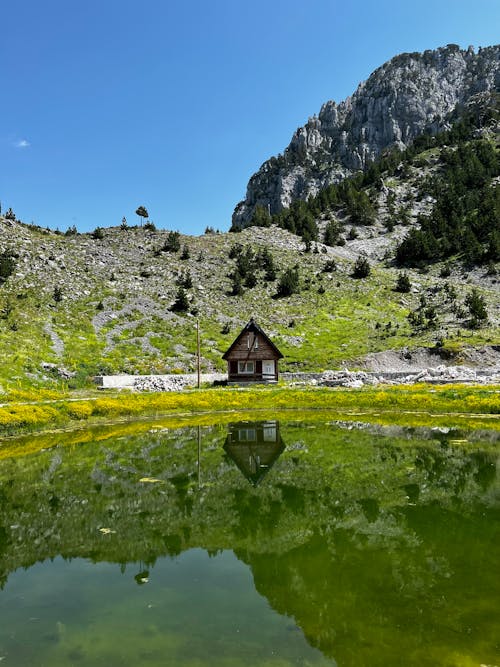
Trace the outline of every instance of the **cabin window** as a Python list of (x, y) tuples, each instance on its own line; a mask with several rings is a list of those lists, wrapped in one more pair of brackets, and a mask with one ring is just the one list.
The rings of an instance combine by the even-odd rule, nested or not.
[(254, 340), (254, 349), (258, 349), (258, 340), (257, 335)]
[(248, 335), (247, 340), (247, 349), (250, 349), (251, 347), (251, 342), (250, 335)]
[(238, 364), (238, 373), (241, 374), (253, 374), (254, 372), (254, 362), (252, 361), (239, 361)]
[(238, 429), (238, 438), (237, 438), (239, 442), (257, 442), (256, 429)]

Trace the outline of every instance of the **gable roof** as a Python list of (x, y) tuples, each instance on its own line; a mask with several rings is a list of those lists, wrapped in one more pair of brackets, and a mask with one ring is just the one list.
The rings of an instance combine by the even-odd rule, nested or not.
[(264, 332), (256, 323), (253, 317), (252, 317), (239, 334), (236, 338), (231, 345), (223, 355), (222, 358), (226, 359), (233, 349), (238, 343), (242, 336), (251, 332), (258, 334), (263, 337), (276, 354), (278, 359), (284, 356), (277, 347)]

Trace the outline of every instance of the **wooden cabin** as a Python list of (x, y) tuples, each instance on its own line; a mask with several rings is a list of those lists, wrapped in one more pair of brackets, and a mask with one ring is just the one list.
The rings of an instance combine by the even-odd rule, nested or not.
[(268, 472), (284, 450), (285, 446), (280, 434), (279, 422), (278, 421), (242, 422), (228, 425), (228, 434), (223, 448), (236, 464), (241, 472), (252, 485), (257, 486)]
[(252, 318), (243, 329), (223, 356), (228, 363), (228, 383), (265, 382), (278, 382), (278, 360), (284, 356)]

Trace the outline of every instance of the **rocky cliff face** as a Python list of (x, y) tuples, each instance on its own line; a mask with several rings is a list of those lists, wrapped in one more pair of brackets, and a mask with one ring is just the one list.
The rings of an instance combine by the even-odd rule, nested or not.
[(426, 131), (435, 132), (446, 128), (452, 115), (479, 95), (500, 89), (500, 45), (481, 49), (476, 53), (472, 47), (464, 51), (454, 44), (435, 50), (398, 55), (375, 71), (366, 82), (361, 83), (354, 94), (339, 104), (329, 100), (303, 127), (297, 129), (283, 155), (269, 159), (249, 181), (246, 198), (236, 206), (233, 216), (233, 227), (237, 229), (249, 225), (256, 206), (262, 206), (273, 214), (290, 205), (293, 200), (308, 196), (364, 167), (386, 149), (395, 146), (404, 149), (417, 136)]

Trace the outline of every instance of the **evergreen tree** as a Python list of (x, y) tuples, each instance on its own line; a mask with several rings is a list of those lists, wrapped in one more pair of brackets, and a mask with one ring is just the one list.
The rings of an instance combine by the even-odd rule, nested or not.
[(286, 297), (299, 292), (299, 279), (298, 266), (293, 268), (289, 268), (284, 271), (280, 277), (277, 287), (277, 297)]
[(232, 280), (232, 284), (231, 295), (236, 296), (243, 294), (243, 283), (241, 275), (238, 270), (235, 270), (231, 276)]
[(136, 210), (136, 214), (139, 217), (141, 226), (142, 226), (142, 222), (144, 218), (145, 219), (149, 217), (149, 215), (147, 209), (143, 206), (139, 206)]
[(268, 227), (271, 225), (271, 217), (267, 209), (259, 205), (255, 207), (255, 209), (250, 224), (251, 226)]
[(100, 227), (96, 227), (94, 231), (93, 231), (91, 235), (93, 239), (98, 240), (100, 240), (104, 238), (104, 230)]
[(178, 312), (187, 312), (189, 305), (189, 301), (188, 296), (184, 288), (180, 286), (177, 292), (175, 300), (171, 307), (171, 311)]
[(465, 300), (465, 304), (467, 307), (471, 316), (471, 327), (476, 328), (478, 327), (488, 319), (488, 315), (486, 307), (486, 303), (484, 299), (480, 294), (477, 289), (474, 288), (467, 296)]
[(168, 252), (176, 252), (181, 248), (180, 239), (180, 233), (177, 231), (170, 231), (167, 236), (167, 238), (162, 248), (163, 251)]

